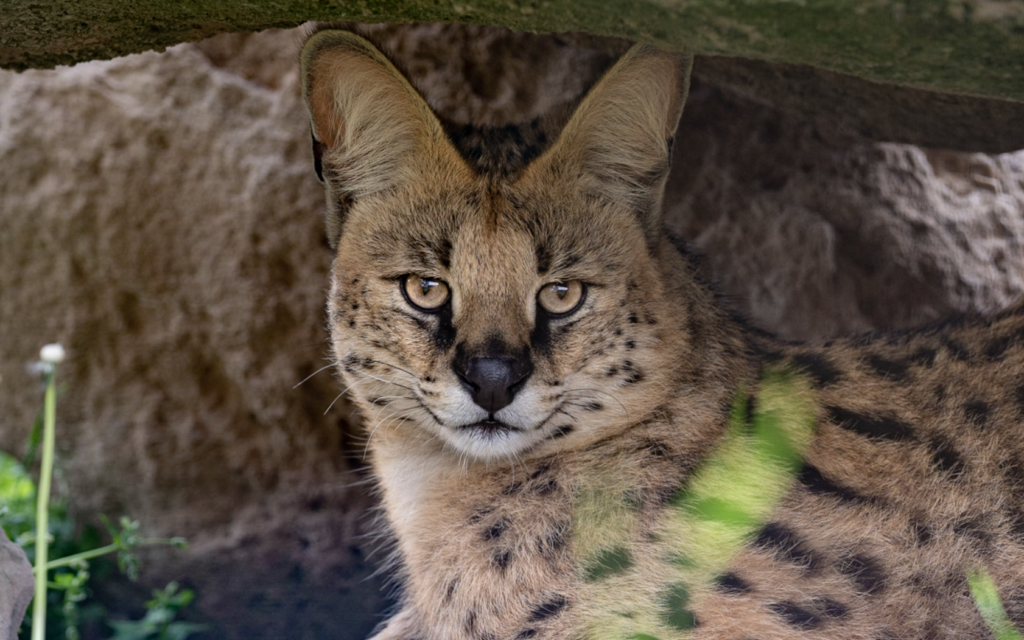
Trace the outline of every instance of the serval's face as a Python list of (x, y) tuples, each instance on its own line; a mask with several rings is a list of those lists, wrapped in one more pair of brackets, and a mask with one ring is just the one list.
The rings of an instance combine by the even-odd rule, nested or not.
[[(608, 119), (616, 113), (619, 87), (605, 79), (587, 98), (551, 148), (523, 170), (500, 179), (475, 173), (447, 141), (432, 114), (386, 61), (366, 53), (364, 43), (331, 31), (313, 36), (325, 41), (303, 57), (309, 80), (306, 93), (320, 145), (330, 207), (338, 220), (334, 237), (338, 247), (329, 302), (332, 342), (344, 379), (368, 415), (370, 438), (411, 437), (440, 443), (475, 460), (503, 459), (587, 442), (631, 421), (630, 406), (655, 406), (665, 389), (669, 362), (658, 332), (666, 314), (659, 272), (649, 250), (667, 164), (666, 133), (671, 134), (678, 112), (666, 89), (647, 136), (635, 123), (608, 134)], [(633, 64), (648, 64), (670, 84), (679, 74), (677, 58), (650, 52), (633, 57)], [(362, 93), (351, 94), (344, 79), (374, 81), (376, 110), (361, 103)], [(379, 152), (357, 137), (376, 131)], [(345, 120), (336, 112), (360, 115), (366, 121)], [(380, 83), (394, 83), (393, 92), (380, 94)], [(628, 133), (644, 140), (629, 142)]]

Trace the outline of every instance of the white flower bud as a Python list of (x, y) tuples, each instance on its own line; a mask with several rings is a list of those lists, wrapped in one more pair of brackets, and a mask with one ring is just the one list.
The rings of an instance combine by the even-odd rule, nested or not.
[(61, 344), (48, 344), (43, 347), (40, 352), (40, 357), (43, 362), (53, 364), (57, 364), (63, 361), (65, 357), (65, 351)]

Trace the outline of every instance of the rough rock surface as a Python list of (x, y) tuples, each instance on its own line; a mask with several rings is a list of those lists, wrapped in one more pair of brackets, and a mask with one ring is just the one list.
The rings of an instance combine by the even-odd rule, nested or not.
[[(358, 638), (380, 620), (379, 580), (364, 580), (380, 559), (367, 560), (366, 515), (372, 502), (362, 474), (357, 422), (331, 371), (315, 372), (328, 363), (323, 305), (329, 256), (319, 218), (322, 195), (309, 162), (308, 129), (296, 87), (294, 32), (270, 32), (252, 36), (224, 36), (196, 45), (48, 71), (0, 75), (0, 448), (20, 452), (40, 401), (34, 381), (23, 370), (42, 344), (60, 339), (71, 356), (61, 369), (58, 449), (73, 507), (81, 514), (128, 514), (141, 520), (147, 535), (187, 535), (189, 551), (156, 550), (146, 558), (144, 579), (153, 585), (177, 578), (198, 591), (197, 616), (215, 626), (208, 638)], [(799, 110), (775, 110), (704, 80), (695, 83), (680, 132), (668, 196), (670, 224), (705, 255), (706, 268), (756, 324), (793, 339), (914, 325), (954, 312), (993, 312), (1024, 294), (1024, 152), (990, 155), (937, 151), (822, 134), (820, 123)], [(616, 44), (516, 35), (476, 26), (376, 27), (438, 108), (455, 120), (497, 123), (529, 116), (570, 100), (608, 64)], [(126, 593), (112, 586), (108, 605)]]
[(823, 2), (764, 0), (725, 2), (598, 0), (463, 0), (447, 2), (416, 0), (360, 0), (356, 2), (311, 2), (307, 0), (207, 0), (201, 3), (170, 0), (77, 0), (73, 3), (5, 0), (0, 17), (0, 68), (43, 68), (135, 53), (230, 32), (250, 32), (275, 27), (296, 26), (305, 21), (417, 22), (461, 22), (546, 33), (576, 32), (618, 37), (703, 54), (807, 65), (878, 82), (946, 93), (1010, 100), (1024, 106), (1024, 78), (1019, 71), (1024, 50), (1024, 0), (916, 0), (912, 1), (834, 0)]
[(17, 640), (19, 626), (33, 597), (34, 583), (33, 570), (23, 549), (18, 545), (9, 540), (4, 530), (0, 527), (0, 640)]

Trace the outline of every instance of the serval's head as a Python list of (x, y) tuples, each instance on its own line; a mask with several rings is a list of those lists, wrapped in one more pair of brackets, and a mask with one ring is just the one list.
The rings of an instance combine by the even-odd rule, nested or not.
[(309, 37), (302, 52), (303, 91), (312, 122), (317, 168), (326, 187), (328, 237), (337, 251), (328, 306), (333, 347), (344, 378), (368, 417), (371, 439), (407, 438), (419, 446), (437, 446), (482, 461), (549, 452), (595, 440), (646, 416), (670, 390), (672, 328), (680, 324), (677, 307), (667, 304), (659, 252), (664, 251), (660, 211), (673, 137), (688, 88), (689, 58), (640, 45), (630, 49), (583, 99), (550, 145), (533, 129), (504, 128), (505, 137), (525, 141), (515, 153), (525, 167), (502, 162), (503, 149), (491, 131), (459, 153), (438, 117), (395, 66), (366, 39), (346, 31), (322, 30)]

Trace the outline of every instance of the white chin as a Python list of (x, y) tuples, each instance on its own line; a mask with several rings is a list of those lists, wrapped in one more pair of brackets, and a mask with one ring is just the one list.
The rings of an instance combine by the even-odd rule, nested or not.
[(455, 429), (445, 429), (444, 438), (451, 446), (460, 452), (480, 461), (490, 461), (513, 458), (533, 446), (537, 438), (531, 433), (501, 425), (480, 423), (480, 426), (467, 426)]

